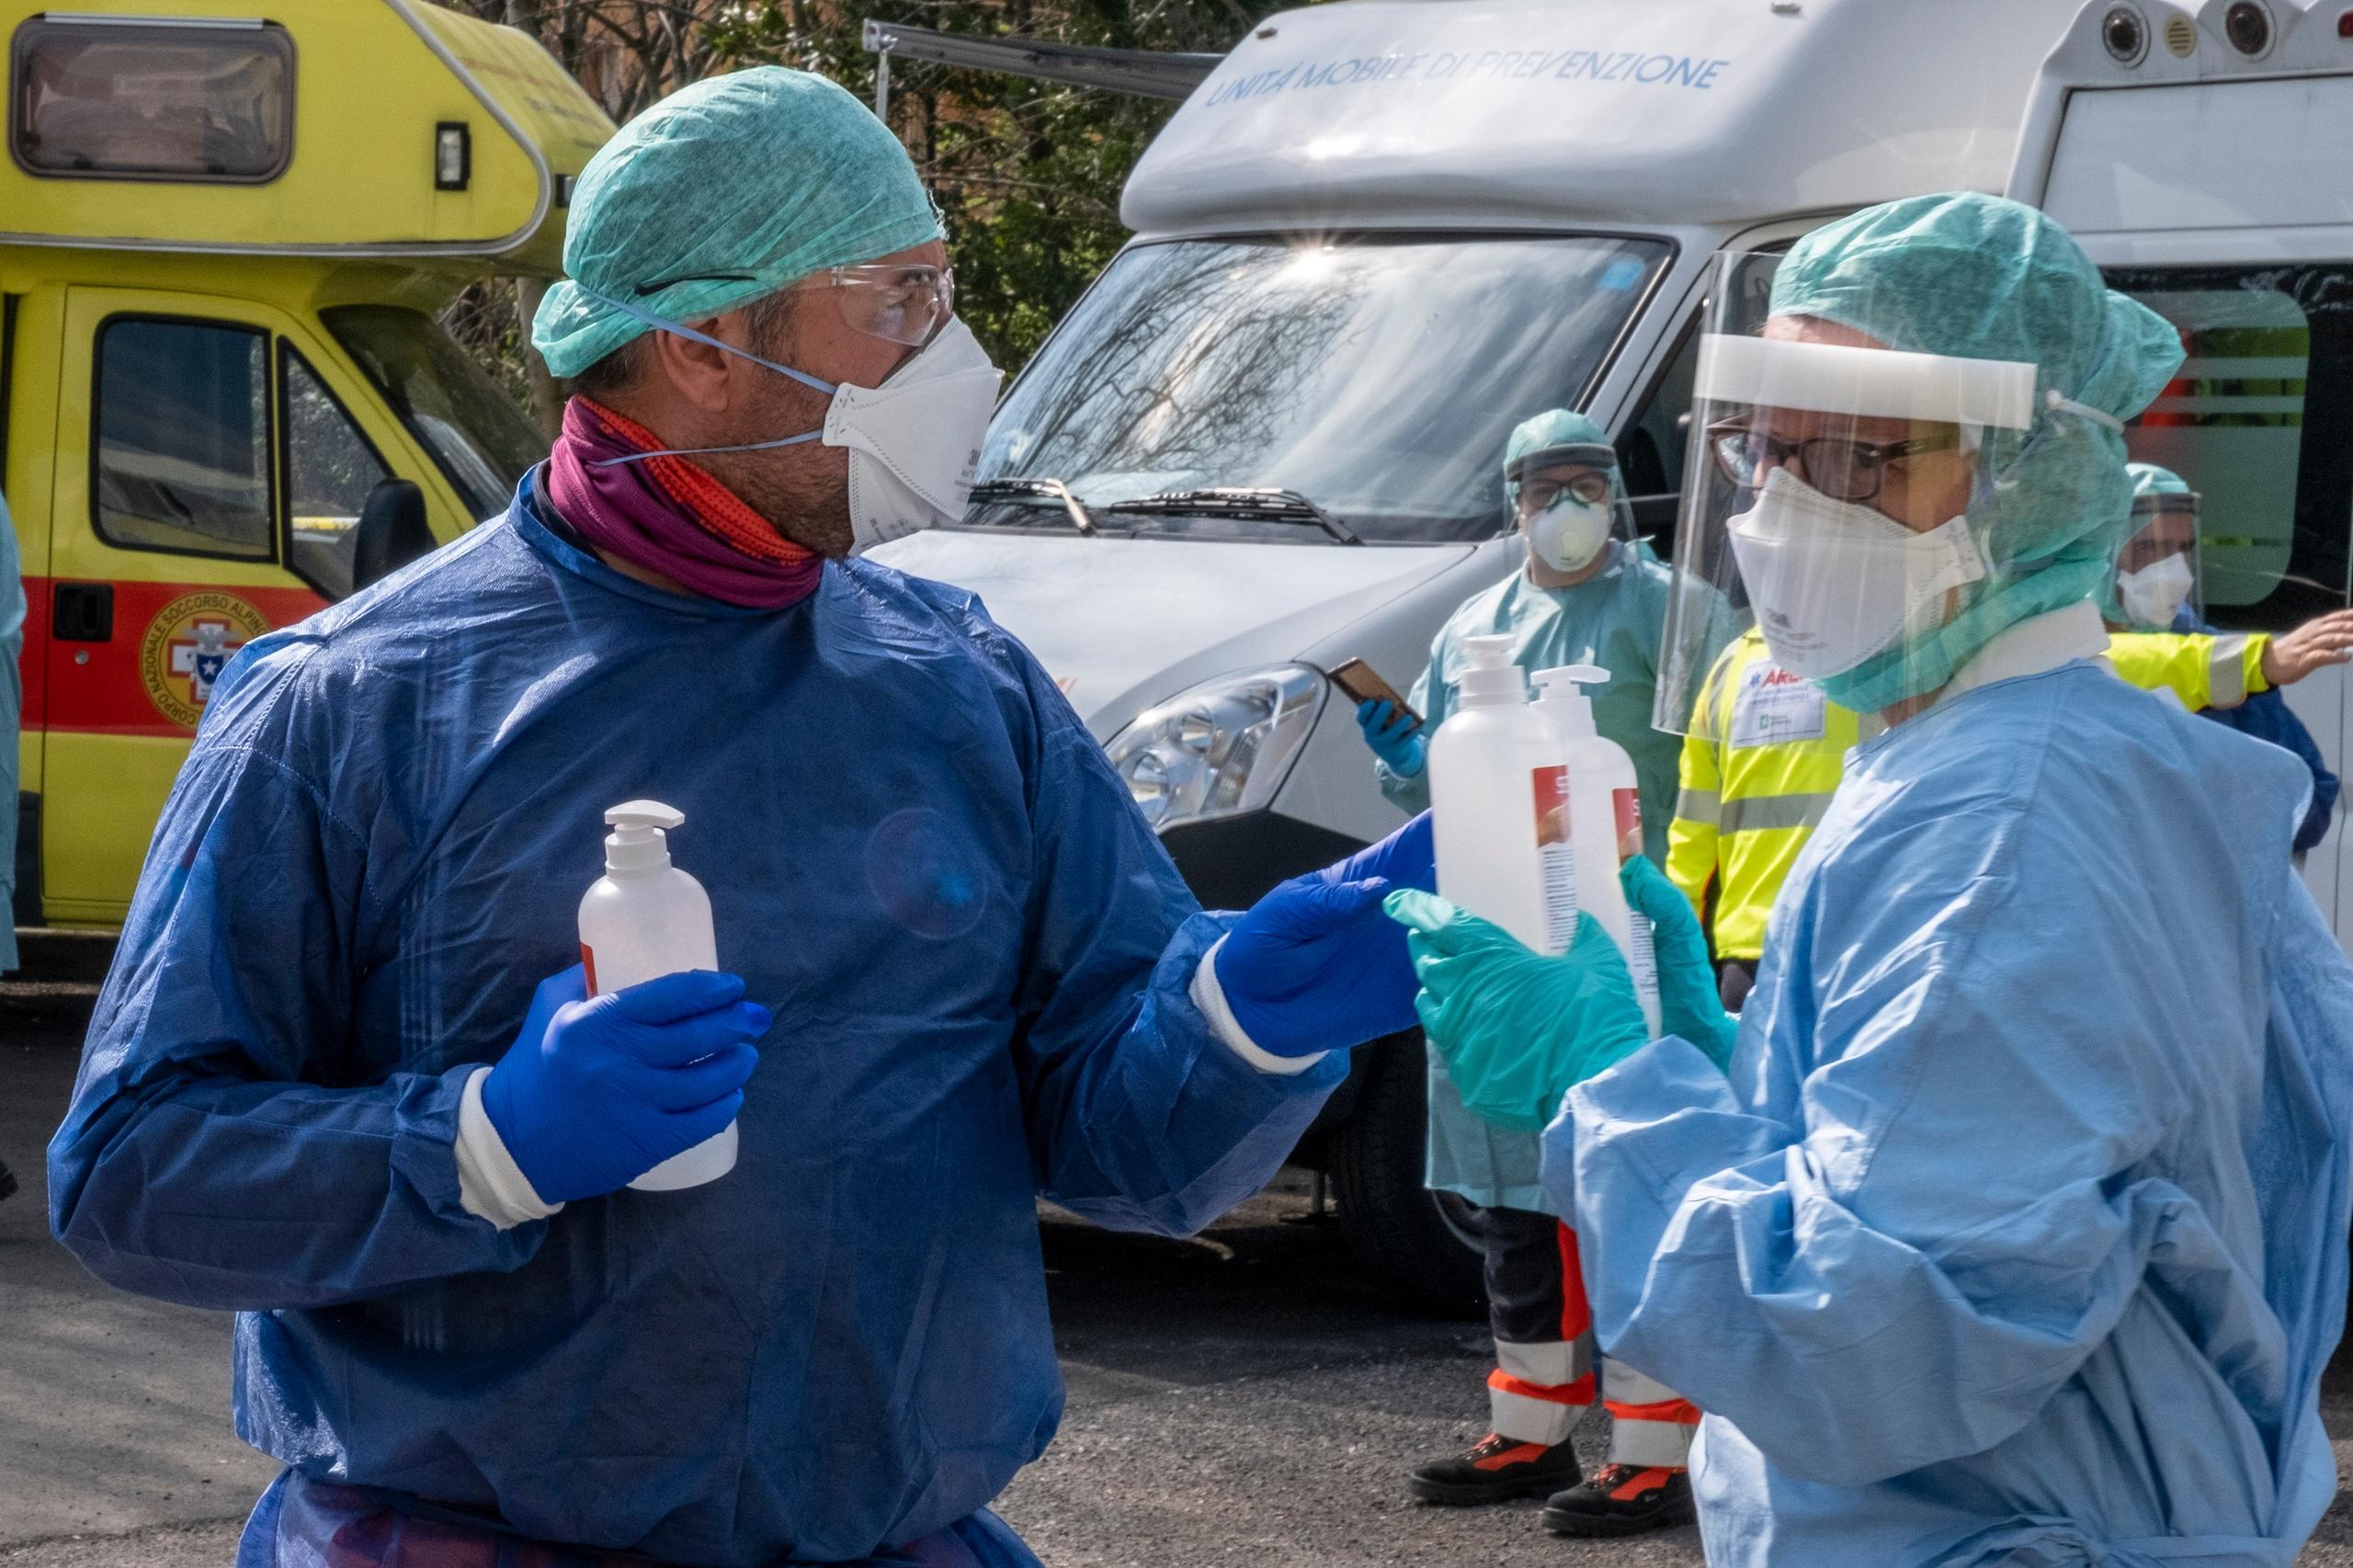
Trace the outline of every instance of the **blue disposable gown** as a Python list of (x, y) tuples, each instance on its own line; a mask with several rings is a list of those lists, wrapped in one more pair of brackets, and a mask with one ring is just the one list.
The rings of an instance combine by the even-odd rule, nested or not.
[[(527, 498), (505, 517), (307, 623), (255, 642), (223, 676), (156, 835), (50, 1165), (54, 1230), (97, 1274), (126, 1289), (197, 1306), (235, 1309), (236, 1429), (303, 1473), (495, 1513), (520, 1533), (718, 1568), (854, 1559), (928, 1535), (983, 1506), (1052, 1436), (1062, 1404), (1034, 1210), (1037, 1196), (1117, 1228), (1189, 1233), (1264, 1182), (1346, 1068), (1342, 1052), (1293, 1077), (1259, 1074), (1211, 1033), (1187, 985), (1227, 920), (1201, 914), (1086, 730), (1034, 661), (963, 592), (858, 562), (829, 565), (810, 601), (768, 614), (665, 594), (611, 572), (538, 522)], [(747, 1090), (735, 1170), (692, 1191), (612, 1194), (502, 1233), (461, 1208), (452, 1145), (466, 1078), (508, 1049), (538, 980), (577, 960), (575, 905), (601, 869), (604, 810), (643, 796), (683, 811), (672, 853), (710, 892), (722, 961), (777, 1018)]]
[(1603, 1348), (1675, 1387), (1708, 1411), (1694, 1463), (1706, 1550), (1717, 1568), (2286, 1566), (2332, 1499), (2336, 1475), (2316, 1389), (2343, 1324), (2353, 1080), (2353, 971), (2290, 867), (2287, 846), (2308, 780), (2294, 756), (2177, 710), (2083, 663), (1964, 692), (1862, 746), (1776, 906), (1757, 987), (1744, 1013), (1729, 1081), (1685, 1040), (1661, 1040), (1577, 1089), (1547, 1136), (1546, 1182), (1582, 1216), (1588, 1287)]

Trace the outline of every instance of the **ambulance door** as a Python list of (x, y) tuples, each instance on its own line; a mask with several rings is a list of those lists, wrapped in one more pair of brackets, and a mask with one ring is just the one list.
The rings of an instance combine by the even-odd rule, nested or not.
[(387, 471), (290, 321), (261, 305), (213, 296), (79, 288), (67, 292), (53, 490), (41, 861), (44, 914), (57, 924), (115, 924), (124, 916), (156, 820), (224, 664), (250, 639), (308, 616), (349, 587), (349, 547), (361, 500)]

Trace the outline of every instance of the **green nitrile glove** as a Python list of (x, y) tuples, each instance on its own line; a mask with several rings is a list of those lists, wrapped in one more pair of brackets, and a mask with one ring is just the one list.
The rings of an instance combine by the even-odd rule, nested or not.
[(1427, 1036), (1438, 1051), (1466, 1107), (1500, 1127), (1539, 1131), (1553, 1118), (1565, 1090), (1637, 1050), (1650, 1040), (1627, 965), (1607, 933), (1590, 915), (1582, 915), (1569, 952), (1558, 959), (1534, 953), (1499, 927), (1433, 894), (1409, 890), (1390, 894), (1384, 908), (1409, 929), (1409, 949), (1423, 989), (1415, 1006)]

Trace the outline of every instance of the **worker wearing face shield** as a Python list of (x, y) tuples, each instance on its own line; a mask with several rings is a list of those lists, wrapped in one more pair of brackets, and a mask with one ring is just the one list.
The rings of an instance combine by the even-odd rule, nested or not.
[[(1391, 899), (1415, 934), (1425, 1030), (1470, 1099), (1546, 1130), (1546, 1187), (1574, 1203), (1602, 1347), (1685, 1392), (1709, 1412), (1694, 1451), (1694, 1487), (1710, 1562), (1736, 1567), (2290, 1564), (2336, 1491), (2317, 1384), (2341, 1330), (2353, 1192), (2353, 971), (2288, 861), (2307, 779), (2293, 757), (2183, 712), (2154, 708), (2105, 668), (2098, 597), (2131, 517), (2120, 423), (2148, 403), (2181, 358), (2171, 327), (2103, 282), (2063, 230), (2029, 208), (1969, 193), (1887, 203), (1815, 231), (1783, 257), (1726, 257), (1698, 369), (1696, 419), (1711, 472), (1688, 490), (1675, 564), (1750, 608), (1777, 662), (1890, 728), (1860, 746), (1774, 909), (1756, 989), (1735, 1025), (1716, 1004), (1689, 903), (1640, 864), (1625, 868), (1629, 894), (1655, 921), (1665, 1039), (1650, 1040), (1620, 956), (1583, 927), (1563, 958), (1543, 958), (1427, 894)], [(1709, 662), (1669, 643), (1662, 689), (1702, 677)]]
[(2101, 598), (2101, 613), (2111, 632), (2108, 658), (2120, 677), (2145, 689), (2165, 692), (2188, 710), (2291, 751), (2304, 762), (2312, 777), (2312, 799), (2291, 844), (2299, 858), (2325, 836), (2341, 787), (2316, 744), (2280, 692), (2321, 669), (2353, 660), (2353, 610), (2325, 613), (2280, 636), (2229, 633), (2206, 626), (2199, 599), (2200, 499), (2177, 473), (2152, 464), (2135, 462), (2128, 466), (2134, 488), (2131, 527), (2118, 554), (2115, 574)]
[[(587, 164), (534, 343), (574, 389), (559, 439), (500, 518), (310, 620), (250, 642), (223, 674), (162, 821), (50, 1160), (52, 1229), (100, 1278), (144, 1295), (236, 1312), (236, 1430), (285, 1466), (247, 1521), (241, 1568), (482, 1562), (765, 1568), (781, 1562), (1020, 1568), (1037, 1561), (987, 1504), (1051, 1440), (1063, 1405), (1035, 1216), (1040, 1198), (1109, 1227), (1192, 1233), (1271, 1176), (1346, 1071), (1347, 1047), (1412, 1026), (1413, 975), (1381, 892), (1430, 878), (1427, 824), (1233, 915), (1203, 912), (1055, 684), (969, 593), (858, 559), (872, 543), (958, 515), (998, 378), (953, 309), (939, 220), (904, 148), (862, 103), (820, 76), (767, 67), (699, 81), (634, 119)], [(648, 796), (683, 812), (677, 857), (705, 885), (724, 973), (698, 969), (596, 994), (574, 924), (611, 806)], [(642, 1190), (640, 1178), (733, 1123), (741, 1151), (726, 1175), (682, 1190)]]

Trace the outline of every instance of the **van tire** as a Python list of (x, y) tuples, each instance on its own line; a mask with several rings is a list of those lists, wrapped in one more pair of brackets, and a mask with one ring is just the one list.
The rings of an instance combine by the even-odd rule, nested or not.
[(1474, 1318), (1485, 1315), (1482, 1256), (1476, 1244), (1475, 1210), (1452, 1194), (1437, 1194), (1425, 1187), (1427, 1130), (1427, 1049), (1417, 1030), (1360, 1048), (1360, 1083), (1351, 1117), (1330, 1132), (1329, 1170), (1342, 1228), (1357, 1258), (1397, 1295), (1420, 1309), (1446, 1316)]

